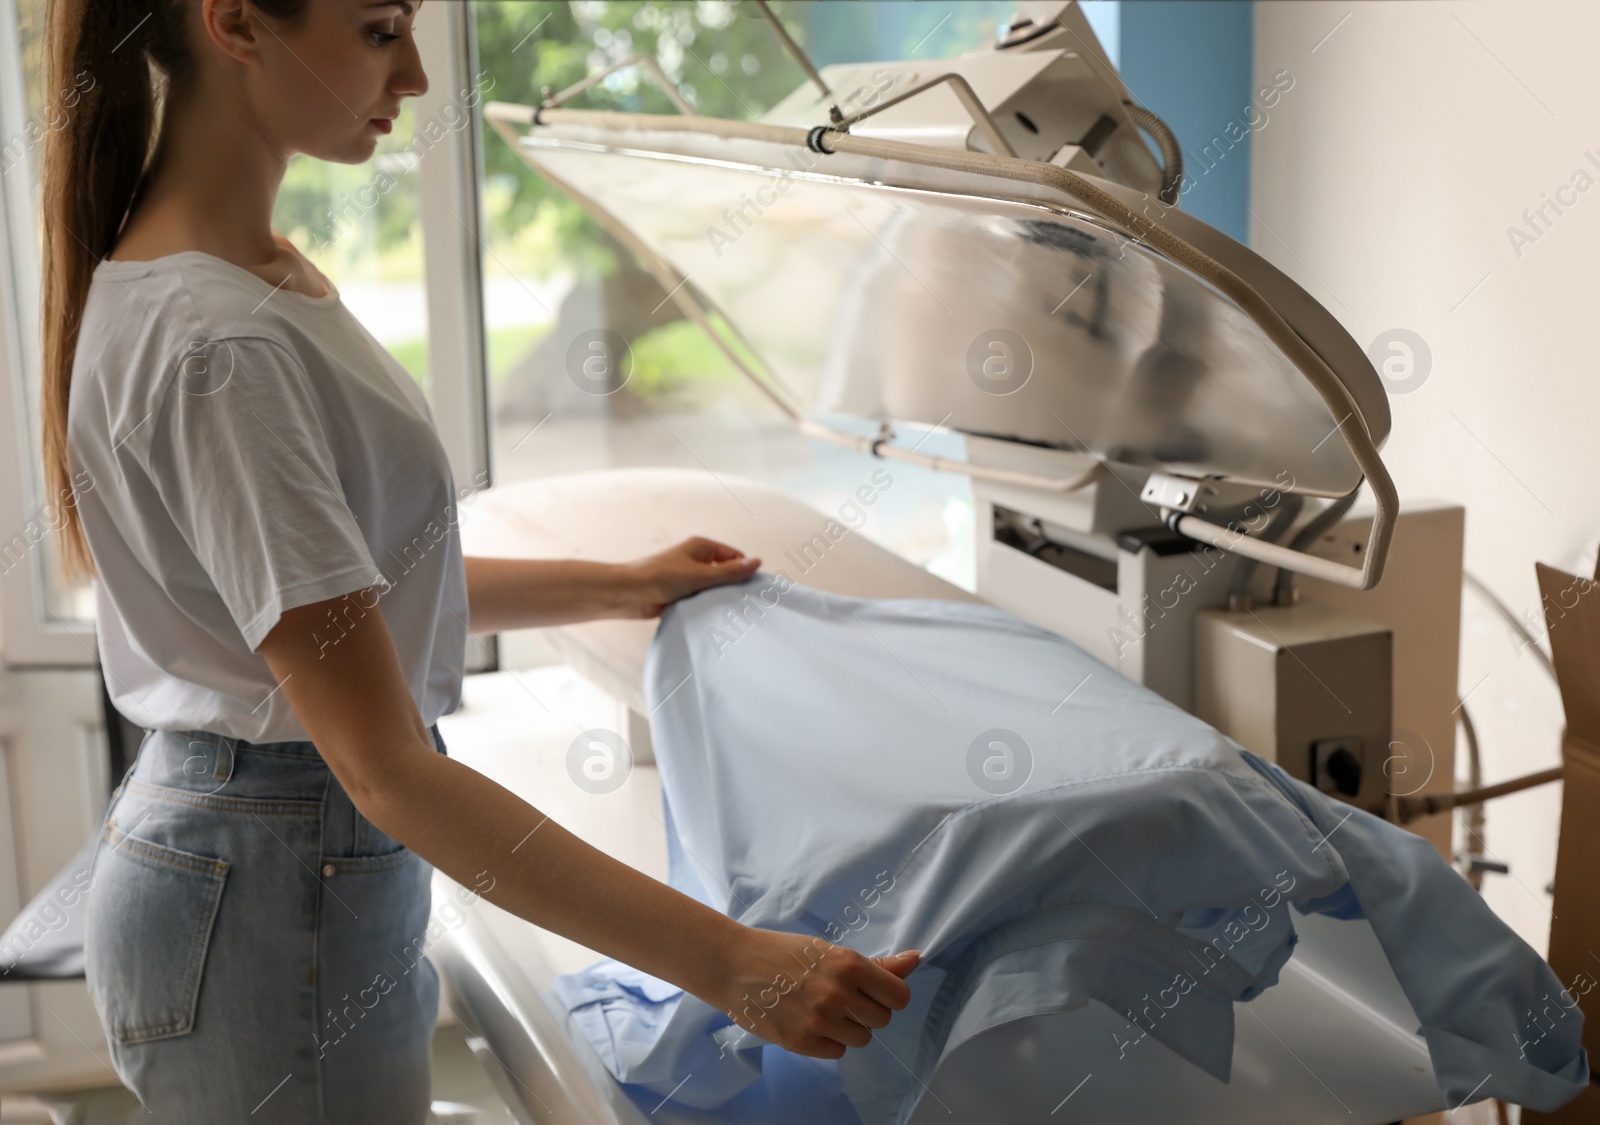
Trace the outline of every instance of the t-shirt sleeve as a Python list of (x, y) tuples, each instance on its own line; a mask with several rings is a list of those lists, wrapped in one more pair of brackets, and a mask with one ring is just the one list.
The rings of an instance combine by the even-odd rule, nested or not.
[(283, 346), (262, 338), (226, 338), (201, 345), (185, 355), (151, 420), (148, 471), (169, 515), (228, 610), (249, 649), (254, 651), (286, 610), (388, 583), (369, 552), (356, 517), (346, 501), (317, 397), (302, 363)]

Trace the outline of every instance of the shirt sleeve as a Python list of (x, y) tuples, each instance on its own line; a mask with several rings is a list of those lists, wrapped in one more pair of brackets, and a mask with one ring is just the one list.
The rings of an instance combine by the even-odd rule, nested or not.
[(368, 549), (356, 516), (346, 501), (321, 410), (305, 368), (287, 348), (262, 338), (229, 338), (203, 343), (185, 355), (155, 415), (149, 442), (149, 473), (170, 517), (227, 608), (248, 648), (254, 652), (286, 610), (388, 583)]

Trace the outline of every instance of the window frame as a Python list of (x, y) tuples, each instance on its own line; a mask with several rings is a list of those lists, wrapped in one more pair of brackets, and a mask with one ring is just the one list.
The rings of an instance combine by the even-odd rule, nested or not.
[(479, 194), (484, 169), (480, 147), (482, 92), (477, 90), (475, 24), (469, 3), (421, 5), (414, 27), (423, 64), (430, 78), (428, 92), (415, 102), (419, 131), (433, 121), (447, 121), (450, 106), (468, 114), (463, 124), (445, 129), (442, 139), (420, 158), (415, 172), (424, 249), (424, 274), (428, 315), (429, 391), (438, 431), (448, 454), (458, 493), (490, 484), (487, 360), (482, 291), (483, 236)]
[[(474, 16), (469, 2), (421, 4), (414, 27), (422, 62), (429, 79), (429, 91), (415, 102), (415, 117), (420, 132), (430, 122), (450, 120), (446, 110), (465, 111), (465, 120), (444, 130), (441, 139), (420, 158), (416, 168), (419, 220), (422, 229), (424, 286), (428, 312), (429, 396), (437, 431), (449, 459), (458, 500), (492, 484), (486, 324), (483, 311), (482, 256), (485, 246), (480, 203), (483, 163), (481, 148), (483, 91), (477, 85), (477, 51)], [(498, 639), (473, 635), (468, 638), (466, 669), (470, 674), (498, 668)]]

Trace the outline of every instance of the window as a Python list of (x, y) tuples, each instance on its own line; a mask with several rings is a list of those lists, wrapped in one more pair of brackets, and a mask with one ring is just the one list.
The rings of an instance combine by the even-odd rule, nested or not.
[[(496, 484), (605, 467), (672, 465), (751, 477), (791, 491), (825, 512), (837, 510), (875, 465), (871, 457), (799, 434), (678, 310), (658, 283), (557, 189), (542, 181), (493, 130), (485, 130), (482, 206), (486, 229), (483, 287), (488, 359), (492, 463)], [(541, 88), (560, 89), (634, 54), (652, 55), (703, 115), (756, 118), (796, 88), (806, 77), (752, 3), (480, 1), (474, 5), (481, 68), (493, 78), (492, 100), (538, 104)], [(901, 3), (817, 5), (779, 2), (773, 9), (817, 63), (956, 54), (988, 41), (1016, 6), (1008, 1), (947, 6)], [(955, 582), (971, 587), (973, 502), (968, 478), (894, 461), (895, 486), (860, 532)], [(632, 349), (633, 371), (620, 390), (600, 395), (580, 387), (565, 369), (568, 346), (578, 334), (599, 328), (621, 333)], [(620, 71), (573, 104), (638, 112), (672, 112), (665, 95), (632, 71)], [(962, 456), (959, 435), (932, 435), (920, 450)]]
[(298, 154), (290, 162), (274, 209), (273, 224), (339, 287), (343, 303), (413, 376), (424, 390), (429, 389), (428, 314), (416, 171), (420, 159), (417, 104), (406, 101), (391, 135), (381, 141), (372, 159), (364, 165), (331, 164)]
[[(824, 512), (837, 510), (876, 464), (864, 455), (802, 436), (681, 316), (662, 288), (568, 199), (537, 176), (481, 121), (480, 100), (537, 103), (544, 87), (558, 89), (632, 54), (651, 54), (702, 113), (754, 119), (802, 83), (804, 77), (753, 4), (739, 0), (475, 0), (470, 4), (423, 4), (416, 28), (432, 88), (408, 107), (371, 162), (358, 168), (295, 158), (282, 187), (273, 220), (339, 287), (346, 303), (427, 390), (460, 487), (481, 486), (492, 462), (496, 484), (603, 467), (670, 465), (752, 477), (796, 493)], [(3, 545), (38, 512), (43, 495), (38, 445), (38, 181), (45, 105), (41, 48), (45, 0), (0, 0), (0, 195), (4, 220), (0, 288), (0, 361), (7, 373), (0, 423), (22, 439), (0, 467), (0, 597), (6, 657), (16, 663), (91, 663), (89, 591), (60, 582), (55, 545), (48, 537), (12, 562)], [(1014, 10), (1013, 0), (987, 0), (941, 7), (911, 2), (818, 5), (780, 0), (773, 9), (819, 65), (884, 58), (950, 56), (986, 43)], [(896, 488), (877, 505), (861, 533), (961, 584), (972, 586), (972, 493), (967, 477), (895, 463)], [(622, 333), (633, 351), (633, 374), (618, 394), (596, 395), (578, 387), (565, 371), (566, 343), (595, 327)], [(579, 104), (648, 112), (672, 109), (662, 93), (625, 70), (583, 96)], [(960, 435), (938, 434), (921, 439), (921, 451), (962, 456)]]

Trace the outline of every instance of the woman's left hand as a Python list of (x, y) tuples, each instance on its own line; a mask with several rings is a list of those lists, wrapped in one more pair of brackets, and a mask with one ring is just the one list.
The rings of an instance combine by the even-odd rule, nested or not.
[(637, 612), (629, 615), (644, 618), (657, 617), (673, 602), (708, 588), (742, 581), (750, 577), (760, 565), (760, 557), (747, 557), (736, 548), (697, 535), (689, 538), (668, 549), (629, 564), (635, 573), (638, 585)]

